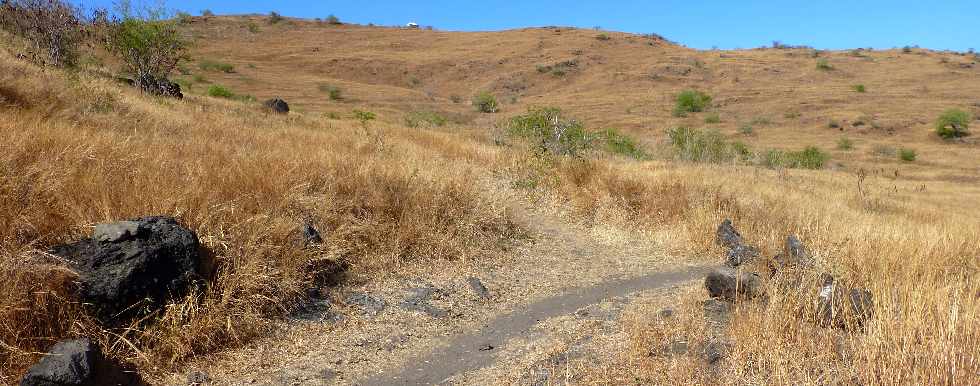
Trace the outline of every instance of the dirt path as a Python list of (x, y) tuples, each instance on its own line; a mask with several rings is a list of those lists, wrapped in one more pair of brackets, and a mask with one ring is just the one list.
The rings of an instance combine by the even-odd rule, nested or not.
[[(571, 315), (576, 329), (595, 321), (585, 317), (574, 317), (587, 308), (601, 303), (613, 305), (614, 311), (598, 311), (604, 320), (616, 320), (619, 310), (635, 293), (672, 287), (703, 277), (705, 266), (676, 261), (648, 238), (606, 231), (602, 233), (567, 222), (561, 214), (534, 211), (531, 205), (516, 197), (503, 199), (514, 217), (531, 231), (534, 241), (511, 251), (509, 258), (475, 262), (459, 267), (436, 267), (409, 275), (340, 288), (318, 306), (290, 319), (279, 331), (244, 348), (203, 358), (184, 371), (203, 370), (211, 375), (212, 384), (326, 385), (335, 384), (374, 385), (405, 384), (487, 384), (524, 370), (525, 361), (535, 357), (528, 352), (555, 342), (556, 331), (548, 331), (548, 324)], [(479, 278), (489, 289), (489, 296), (481, 296), (470, 287), (469, 278)], [(183, 383), (184, 374), (174, 374), (167, 384)]]
[(557, 296), (541, 299), (522, 309), (497, 317), (490, 321), (481, 330), (452, 337), (433, 352), (410, 359), (407, 366), (356, 383), (364, 386), (442, 384), (454, 376), (493, 365), (498, 352), (505, 348), (508, 341), (529, 333), (532, 327), (538, 322), (565, 314), (570, 314), (587, 306), (599, 303), (604, 300), (627, 295), (646, 290), (666, 288), (703, 277), (708, 272), (706, 267), (693, 267), (680, 270), (655, 273), (633, 278), (605, 282), (598, 285), (576, 289)]

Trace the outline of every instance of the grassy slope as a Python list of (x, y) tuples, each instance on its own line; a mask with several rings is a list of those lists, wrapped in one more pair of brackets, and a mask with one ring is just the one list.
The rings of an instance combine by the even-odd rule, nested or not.
[[(828, 341), (797, 315), (806, 307), (798, 293), (772, 300), (787, 306), (764, 309), (745, 320), (767, 328), (732, 328), (737, 360), (724, 371), (752, 380), (797, 383), (859, 379), (867, 383), (942, 381), (949, 372), (976, 369), (977, 321), (978, 266), (976, 145), (940, 143), (928, 133), (929, 121), (946, 106), (970, 107), (978, 90), (976, 70), (956, 66), (967, 57), (947, 55), (952, 63), (940, 63), (940, 53), (871, 52), (872, 60), (831, 52), (835, 72), (820, 72), (804, 51), (700, 52), (613, 32), (609, 41), (596, 40), (594, 31), (539, 29), (493, 33), (451, 33), (324, 25), (295, 21), (272, 26), (255, 17), (260, 33), (251, 35), (243, 18), (209, 18), (186, 27), (199, 38), (192, 57), (234, 63), (237, 73), (202, 72), (206, 78), (262, 99), (280, 95), (299, 111), (288, 118), (261, 114), (255, 105), (199, 97), (206, 87), (196, 84), (182, 103), (148, 98), (87, 75), (76, 81), (55, 72), (42, 73), (7, 56), (2, 58), (5, 103), (2, 127), (4, 158), (2, 276), (15, 288), (0, 299), (5, 344), (2, 378), (12, 379), (53, 340), (62, 336), (94, 334), (117, 355), (129, 358), (146, 369), (239, 342), (262, 327), (304, 289), (310, 274), (302, 268), (311, 257), (290, 247), (290, 233), (301, 218), (311, 216), (330, 232), (326, 258), (348, 257), (365, 273), (385, 273), (392, 262), (421, 262), (473, 255), (514, 232), (505, 216), (489, 206), (469, 178), (493, 173), (509, 179), (535, 178), (543, 183), (528, 193), (570, 206), (587, 223), (626, 229), (663, 240), (674, 253), (712, 255), (712, 227), (723, 217), (733, 217), (747, 236), (772, 255), (787, 232), (799, 233), (820, 257), (821, 266), (871, 289), (881, 305), (872, 333), (849, 338), (853, 355), (826, 358), (837, 372), (820, 373), (828, 365), (810, 360)], [(36, 249), (86, 233), (90, 224), (149, 212), (180, 215), (218, 255), (224, 269), (201, 304), (188, 298), (159, 322), (124, 334), (139, 351), (89, 322), (59, 289), (70, 276), (38, 282), (32, 274), (64, 271), (33, 257)], [(558, 105), (592, 126), (619, 126), (651, 146), (661, 142), (663, 129), (676, 124), (702, 125), (703, 115), (671, 118), (672, 94), (689, 86), (714, 94), (723, 132), (733, 136), (741, 123), (763, 115), (771, 120), (746, 141), (761, 147), (833, 146), (841, 132), (826, 128), (827, 120), (877, 115), (883, 129), (846, 127), (858, 150), (834, 153), (835, 171), (774, 171), (742, 166), (692, 165), (661, 161), (539, 159), (520, 148), (492, 147), (488, 126), (533, 104)], [(601, 381), (640, 379), (699, 382), (707, 370), (691, 363), (690, 372), (673, 371), (636, 349), (598, 375)], [(403, 113), (424, 109), (448, 112), (464, 124), (438, 131), (407, 129), (400, 125)], [(920, 160), (910, 165), (870, 155), (873, 144), (901, 144), (919, 149)], [(493, 90), (505, 103), (500, 115), (476, 115), (465, 101), (478, 90)], [(535, 67), (580, 57), (579, 64), (563, 78), (538, 72)], [(348, 117), (354, 108), (377, 111), (381, 119), (365, 128)], [(318, 87), (321, 82), (342, 87), (346, 99), (331, 102)], [(642, 322), (633, 329), (636, 348), (658, 331)], [(33, 323), (51, 314), (67, 315), (61, 325)], [(848, 90), (854, 82), (868, 85), (865, 95)], [(859, 180), (852, 170), (869, 169), (869, 177)], [(337, 112), (343, 119), (327, 119), (323, 112)]]

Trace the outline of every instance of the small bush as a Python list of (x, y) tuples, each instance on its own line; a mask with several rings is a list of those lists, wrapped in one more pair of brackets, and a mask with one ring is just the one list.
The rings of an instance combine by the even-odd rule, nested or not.
[(768, 117), (761, 116), (760, 116), (753, 118), (750, 122), (751, 125), (756, 125), (760, 126), (764, 125), (768, 125), (772, 122), (771, 121)]
[(207, 91), (207, 95), (214, 97), (227, 98), (232, 98), (236, 95), (233, 92), (223, 86), (215, 84), (210, 86)]
[(852, 88), (855, 92), (861, 93), (865, 93), (866, 92), (866, 88), (865, 85), (861, 84), (856, 84), (858, 85), (853, 85)]
[(616, 129), (612, 128), (608, 128), (599, 132), (598, 137), (605, 145), (605, 150), (611, 153), (617, 154), (636, 159), (645, 159), (649, 157), (646, 153), (634, 138), (621, 133)]
[(828, 127), (836, 129), (841, 127), (841, 125), (839, 121), (835, 120), (830, 120), (828, 123)]
[(507, 126), (507, 133), (513, 136), (535, 141), (541, 150), (558, 155), (577, 156), (592, 147), (595, 136), (588, 132), (581, 123), (564, 117), (560, 109), (551, 107), (529, 109), (526, 114), (511, 118)]
[(734, 158), (735, 154), (730, 144), (727, 143), (723, 135), (714, 130), (701, 131), (701, 130), (680, 127), (668, 129), (667, 134), (668, 139), (673, 148), (677, 158), (688, 161), (717, 163), (730, 161)]
[(463, 102), (463, 98), (461, 96), (453, 94), (450, 97), (451, 102), (455, 104), (458, 104)]
[(425, 127), (439, 127), (444, 126), (448, 122), (447, 118), (438, 113), (430, 111), (416, 111), (408, 114), (405, 118), (405, 122), (406, 126), (414, 128)]
[(771, 149), (766, 151), (765, 155), (762, 157), (761, 162), (763, 166), (773, 169), (783, 167), (786, 163), (786, 156), (785, 152), (779, 150)]
[(971, 117), (968, 112), (958, 109), (949, 109), (942, 113), (935, 124), (935, 128), (938, 135), (943, 138), (948, 139), (963, 137), (969, 135), (968, 128)]
[(799, 112), (797, 111), (788, 111), (783, 114), (784, 118), (789, 119), (794, 119), (799, 118), (803, 115)]
[(372, 112), (368, 111), (364, 111), (355, 109), (352, 113), (355, 119), (359, 120), (364, 126), (368, 122), (376, 119), (376, 114)]
[(499, 109), (499, 105), (495, 96), (488, 92), (481, 92), (474, 97), (472, 103), (476, 110), (480, 112), (487, 113), (496, 113)]
[(252, 33), (258, 33), (261, 31), (260, 30), (259, 26), (255, 23), (251, 21), (249, 21), (246, 26), (249, 32)]
[(752, 135), (754, 134), (754, 130), (753, 126), (749, 124), (746, 124), (739, 127), (738, 131), (742, 134), (748, 136)]
[(343, 99), (342, 92), (340, 88), (332, 85), (327, 84), (323, 84), (319, 86), (319, 90), (323, 92), (327, 93), (330, 100), (339, 100)]
[(707, 124), (716, 124), (721, 122), (720, 117), (718, 113), (709, 113), (705, 118), (704, 122)]
[(908, 54), (908, 53), (912, 53), (912, 47), (907, 45), (902, 48), (902, 52)]
[(823, 58), (817, 60), (816, 64), (816, 68), (820, 70), (828, 71), (833, 70), (833, 66), (831, 65), (827, 59)]
[(192, 21), (192, 17), (189, 13), (181, 11), (176, 12), (176, 13), (175, 17), (180, 24), (188, 24)]
[(200, 74), (196, 74), (192, 76), (191, 80), (196, 83), (206, 83), (210, 82), (202, 75)]
[(596, 36), (596, 39), (602, 41), (606, 41), (611, 40), (611, 37), (607, 34), (603, 33)]
[(850, 139), (846, 137), (842, 137), (838, 139), (837, 144), (837, 149), (846, 151), (854, 149), (853, 148), (853, 141)]
[(810, 146), (801, 151), (786, 153), (786, 166), (792, 168), (819, 169), (823, 167), (826, 162), (830, 158), (829, 155), (818, 148), (814, 146)]
[(284, 19), (283, 18), (280, 14), (275, 11), (271, 11), (269, 14), (268, 21), (271, 24), (276, 24), (282, 21)]
[(676, 105), (674, 111), (674, 116), (685, 116), (687, 113), (700, 112), (704, 111), (712, 101), (712, 97), (702, 92), (695, 90), (684, 90), (676, 96)]
[(897, 154), (897, 150), (893, 147), (887, 145), (879, 144), (872, 147), (872, 154), (881, 157), (893, 157)]
[(206, 71), (215, 71), (227, 73), (234, 73), (235, 71), (233, 65), (226, 63), (207, 60), (204, 60), (199, 63), (199, 69)]
[(332, 14), (330, 16), (329, 14), (325, 20), (328, 24), (334, 25), (338, 25), (342, 24), (339, 18)]
[(213, 17), (214, 15), (214, 13), (209, 9), (205, 9), (200, 12), (202, 16), (207, 17)]
[(903, 161), (907, 162), (911, 162), (916, 161), (917, 155), (916, 150), (907, 148), (903, 148), (899, 150), (899, 158)]

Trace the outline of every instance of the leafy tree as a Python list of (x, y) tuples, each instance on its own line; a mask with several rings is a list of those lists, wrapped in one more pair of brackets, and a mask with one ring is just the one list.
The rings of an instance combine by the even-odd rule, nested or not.
[(25, 39), (32, 46), (30, 50), (34, 57), (35, 61), (43, 61), (45, 57), (48, 63), (57, 66), (70, 66), (76, 63), (78, 56), (78, 48), (83, 36), (83, 28), (78, 9), (70, 3), (62, 0), (0, 0), (0, 28)]

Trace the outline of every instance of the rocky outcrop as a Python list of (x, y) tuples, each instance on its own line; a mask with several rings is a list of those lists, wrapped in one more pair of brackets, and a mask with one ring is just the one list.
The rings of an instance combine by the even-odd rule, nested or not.
[(275, 113), (284, 114), (288, 113), (290, 111), (288, 103), (283, 100), (279, 98), (274, 98), (264, 101), (263, 105)]
[(134, 81), (134, 85), (144, 92), (154, 95), (171, 97), (182, 100), (183, 96), (180, 85), (165, 78), (161, 77), (158, 78), (148, 74), (144, 74)]
[(77, 385), (81, 386), (112, 385), (140, 385), (144, 384), (135, 372), (126, 370), (120, 363), (110, 360), (104, 357), (98, 347), (87, 339), (78, 339), (57, 342), (42, 359), (28, 370), (20, 382), (20, 386), (62, 386)]
[(816, 302), (816, 319), (819, 324), (826, 327), (843, 328), (849, 328), (862, 327), (873, 314), (874, 303), (872, 295), (869, 290), (850, 286), (831, 275), (825, 273), (821, 278), (821, 286)]
[(755, 247), (745, 243), (741, 235), (734, 227), (730, 219), (725, 219), (718, 227), (716, 231), (716, 243), (723, 247), (727, 248), (726, 257), (726, 264), (730, 267), (737, 267), (753, 260), (759, 256), (759, 250)]
[(72, 243), (53, 247), (51, 253), (66, 258), (79, 273), (80, 293), (82, 301), (93, 305), (103, 322), (113, 325), (144, 310), (155, 310), (171, 298), (183, 296), (199, 279), (198, 268), (201, 264), (201, 248), (196, 233), (182, 226), (174, 218), (157, 216), (97, 225), (91, 237)]

